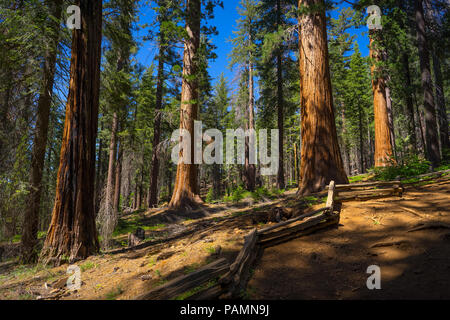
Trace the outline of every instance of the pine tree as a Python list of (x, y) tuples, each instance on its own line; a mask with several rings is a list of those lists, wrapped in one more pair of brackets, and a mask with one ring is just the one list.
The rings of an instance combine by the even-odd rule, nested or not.
[[(231, 66), (239, 65), (241, 69), (241, 77), (245, 76), (248, 89), (247, 94), (247, 106), (245, 110), (245, 119), (249, 119), (245, 123), (245, 130), (254, 130), (255, 126), (255, 118), (254, 114), (255, 100), (255, 86), (254, 82), (255, 72), (255, 66), (257, 55), (257, 48), (256, 44), (258, 31), (257, 26), (257, 22), (259, 18), (257, 7), (257, 2), (254, 0), (241, 0), (238, 9), (240, 17), (237, 21), (237, 31), (233, 31), (235, 37), (231, 40), (233, 47), (231, 54)], [(250, 163), (250, 154), (249, 137), (245, 137), (245, 154), (244, 177), (244, 181), (246, 189), (252, 192), (255, 188), (256, 170), (255, 165)]]

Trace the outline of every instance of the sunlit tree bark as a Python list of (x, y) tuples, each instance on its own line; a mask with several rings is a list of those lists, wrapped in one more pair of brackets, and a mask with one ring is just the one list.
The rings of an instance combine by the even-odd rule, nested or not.
[(299, 7), (310, 11), (300, 16), (300, 39), (299, 43), (301, 99), (301, 132), (302, 140), (299, 194), (306, 194), (321, 191), (332, 179), (337, 183), (348, 183), (339, 148), (334, 113), (328, 55), (325, 9), (324, 0), (299, 0)]
[(99, 246), (95, 222), (94, 193), (95, 161), (96, 140), (98, 121), (100, 70), (102, 23), (102, 1), (79, 0), (75, 3), (81, 8), (81, 29), (73, 30), (69, 93), (66, 108), (66, 115), (57, 181), (55, 202), (51, 222), (41, 255), (41, 261), (45, 263), (59, 264), (67, 259), (71, 262), (87, 257), (98, 252)]
[(391, 138), (391, 133), (386, 96), (386, 80), (380, 67), (380, 63), (382, 62), (382, 51), (379, 47), (379, 43), (377, 38), (379, 35), (379, 31), (375, 30), (370, 30), (370, 56), (372, 60), (371, 70), (372, 76), (372, 85), (373, 95), (374, 113), (375, 135), (375, 153), (374, 155), (375, 167), (382, 167), (390, 165), (393, 160), (393, 156)]
[[(194, 133), (194, 122), (198, 117), (198, 80), (197, 76), (198, 67), (197, 63), (200, 40), (201, 4), (201, 0), (186, 0), (186, 27), (187, 39), (185, 39), (184, 52), (182, 89), (180, 115), (180, 129), (184, 129), (188, 131), (193, 141)], [(202, 201), (199, 195), (198, 180), (197, 175), (198, 169), (198, 165), (194, 164), (194, 149), (195, 143), (191, 142), (191, 163), (182, 163), (183, 156), (180, 151), (180, 162), (178, 163), (174, 190), (169, 206), (171, 208), (182, 208), (189, 209), (198, 205)]]

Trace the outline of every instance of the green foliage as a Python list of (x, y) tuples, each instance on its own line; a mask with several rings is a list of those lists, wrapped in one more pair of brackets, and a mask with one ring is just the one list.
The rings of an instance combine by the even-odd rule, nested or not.
[(256, 201), (259, 201), (265, 198), (270, 198), (272, 195), (270, 191), (265, 187), (260, 187), (255, 190), (255, 191), (251, 193), (252, 198)]
[(404, 164), (395, 164), (385, 167), (374, 168), (373, 171), (375, 175), (375, 179), (385, 181), (394, 180), (399, 177), (402, 178), (412, 177), (426, 173), (430, 170), (430, 162), (426, 160), (422, 159), (415, 155), (413, 155), (406, 160)]
[(124, 291), (123, 291), (121, 286), (116, 286), (118, 287), (114, 288), (106, 294), (106, 299), (109, 300), (116, 300), (117, 297), (121, 295)]
[(236, 203), (240, 201), (245, 198), (245, 195), (247, 191), (241, 185), (239, 186), (233, 190), (230, 196), (225, 196), (224, 199), (225, 202), (232, 202)]

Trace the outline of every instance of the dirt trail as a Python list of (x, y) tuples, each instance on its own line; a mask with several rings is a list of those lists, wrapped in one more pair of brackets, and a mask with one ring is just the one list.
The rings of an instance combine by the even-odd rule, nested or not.
[[(340, 226), (330, 230), (326, 230), (273, 247), (265, 249), (262, 257), (255, 267), (254, 274), (248, 285), (247, 293), (250, 299), (450, 299), (450, 182), (407, 189), (402, 198), (393, 197), (363, 202), (345, 202), (342, 206)], [(378, 265), (381, 269), (381, 290), (368, 290), (366, 284), (369, 275), (366, 271), (369, 265)], [(412, 228), (425, 225), (431, 228), (407, 232)]]

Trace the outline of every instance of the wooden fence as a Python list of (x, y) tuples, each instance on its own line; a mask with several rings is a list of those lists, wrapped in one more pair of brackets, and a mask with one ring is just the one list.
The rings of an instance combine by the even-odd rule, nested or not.
[(335, 194), (334, 181), (331, 181), (326, 204), (323, 208), (259, 230), (254, 229), (244, 237), (244, 245), (231, 265), (223, 258), (205, 266), (190, 274), (179, 277), (136, 298), (138, 300), (174, 299), (188, 292), (194, 293), (187, 300), (205, 300), (221, 298), (226, 299), (237, 298), (245, 287), (250, 275), (250, 269), (260, 253), (262, 248), (280, 243), (315, 231), (333, 225), (338, 225), (340, 214), (333, 211)]
[[(342, 201), (357, 200), (365, 200), (375, 198), (390, 196), (402, 196), (406, 186), (413, 185), (418, 183), (432, 180), (441, 177), (450, 172), (450, 170), (443, 170), (445, 171), (433, 172), (424, 174), (410, 178), (400, 179), (393, 181), (382, 181), (362, 183), (358, 183), (338, 185), (334, 186), (336, 193), (336, 200)], [(409, 180), (415, 180), (420, 179), (417, 181), (406, 181)]]

